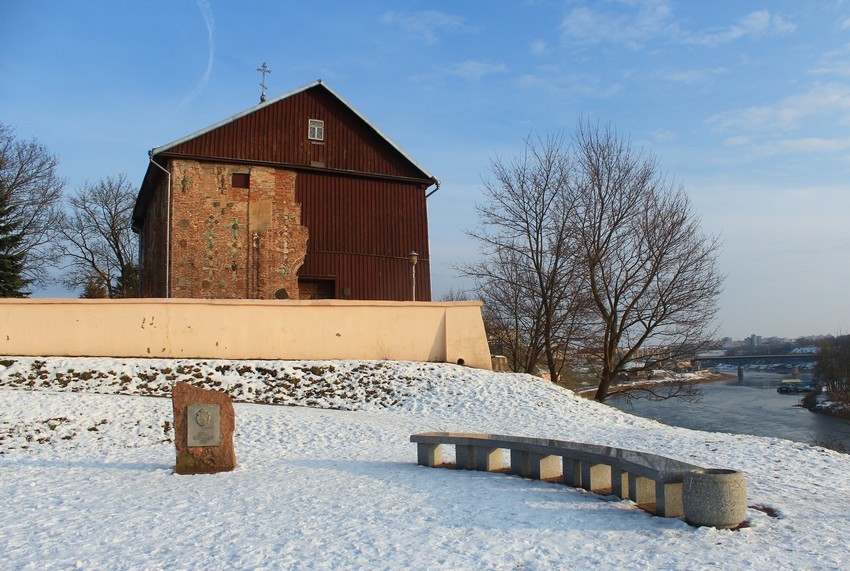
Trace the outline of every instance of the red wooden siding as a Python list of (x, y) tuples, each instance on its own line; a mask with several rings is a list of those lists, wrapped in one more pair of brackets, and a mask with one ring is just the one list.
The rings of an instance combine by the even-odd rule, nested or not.
[(361, 177), (302, 172), (296, 178), (296, 199), (302, 204), (302, 222), (309, 230), (306, 258), (298, 276), (314, 278), (333, 277), (336, 281), (336, 294), (338, 298), (410, 300), (412, 287), (410, 266), (407, 255), (413, 249), (421, 256), (417, 265), (417, 300), (428, 301), (431, 296), (426, 204), (423, 184), (369, 179)]
[[(285, 165), (298, 165), (424, 180), (428, 177), (380, 136), (364, 121), (350, 111), (345, 105), (322, 86), (318, 85), (256, 111), (202, 135), (163, 151), (167, 155), (205, 158), (209, 160), (227, 159)], [(325, 122), (323, 143), (308, 140), (308, 119), (320, 119)]]
[(159, 188), (155, 190), (155, 198), (148, 204), (148, 212), (140, 231), (140, 245), (142, 256), (140, 283), (140, 297), (153, 298), (168, 296), (167, 287), (167, 230), (167, 184), (163, 179)]

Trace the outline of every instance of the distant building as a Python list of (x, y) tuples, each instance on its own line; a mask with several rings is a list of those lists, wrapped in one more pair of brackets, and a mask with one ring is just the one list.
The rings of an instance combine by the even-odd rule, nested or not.
[(439, 182), (323, 82), (317, 81), (251, 108), (193, 134), (153, 149), (133, 214), (133, 228), (141, 237), (141, 297), (296, 299), (331, 298), (373, 300), (411, 300), (413, 278), (408, 253), (416, 251), (416, 300), (431, 300), (426, 192)]

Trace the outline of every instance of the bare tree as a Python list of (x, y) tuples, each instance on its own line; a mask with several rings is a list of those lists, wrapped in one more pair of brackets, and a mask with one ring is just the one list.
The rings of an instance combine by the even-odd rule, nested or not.
[(831, 400), (850, 404), (850, 335), (825, 338), (818, 343), (818, 355), (815, 372), (829, 394)]
[(136, 263), (138, 252), (138, 242), (131, 230), (131, 217), (136, 193), (124, 174), (117, 177), (108, 177), (94, 185), (86, 184), (70, 197), (68, 213), (62, 216), (60, 227), (59, 253), (67, 263), (63, 282), (70, 287), (83, 289), (84, 295), (94, 295), (100, 288), (104, 288), (108, 298), (136, 297), (138, 288), (138, 269)]
[[(647, 369), (688, 356), (708, 345), (722, 281), (716, 267), (717, 239), (701, 233), (700, 223), (681, 185), (670, 184), (660, 171), (656, 160), (637, 151), (610, 128), (600, 129), (581, 123), (569, 144), (561, 135), (526, 140), (524, 153), (508, 162), (497, 159), (490, 165), (495, 179), (484, 186), (485, 203), (478, 206), (481, 228), (469, 233), (482, 244), (483, 261), (461, 267), (462, 273), (475, 279), (485, 307), (485, 320), (491, 340), (501, 344), (513, 369), (531, 372), (539, 362), (544, 362), (553, 380), (558, 378), (571, 347), (593, 358), (599, 383), (594, 398), (604, 402), (616, 378), (639, 362)], [(692, 394), (686, 382), (662, 393), (651, 388), (644, 393), (659, 398)]]
[(59, 204), (66, 181), (57, 175), (58, 159), (36, 140), (19, 141), (10, 127), (0, 123), (0, 186), (7, 194), (12, 213), (9, 222), (20, 237), (11, 254), (22, 256), (23, 261), (21, 275), (28, 283), (43, 284), (47, 281), (47, 269), (55, 263), (52, 244), (55, 240), (60, 212)]
[(444, 302), (458, 302), (469, 301), (472, 299), (467, 291), (463, 289), (457, 289), (451, 288), (439, 298), (439, 301)]
[(510, 369), (517, 372), (536, 373), (543, 353), (543, 346), (540, 305), (537, 296), (531, 295), (532, 288), (528, 279), (528, 272), (523, 270), (522, 261), (513, 249), (496, 249), (481, 263), (467, 265), (463, 269), (466, 275), (475, 278), (479, 297), (484, 303), (482, 315), (492, 350), (506, 357)]
[(583, 301), (580, 272), (576, 263), (577, 245), (572, 227), (576, 219), (577, 200), (570, 185), (573, 167), (568, 154), (564, 153), (563, 135), (552, 135), (544, 139), (527, 137), (523, 154), (509, 161), (496, 159), (491, 162), (492, 181), (484, 182), (485, 203), (477, 206), (482, 228), (469, 233), (480, 242), (485, 258), (482, 262), (461, 267), (462, 274), (475, 279), (485, 306), (485, 315), (491, 338), (503, 347), (512, 369), (533, 372), (540, 360), (544, 362), (552, 380), (558, 380), (564, 365), (566, 352), (581, 320)]
[[(584, 123), (578, 127), (573, 143), (578, 174), (576, 184), (581, 203), (579, 235), (594, 315), (594, 327), (588, 346), (600, 363), (599, 384), (594, 399), (604, 401), (616, 377), (640, 355), (646, 368), (693, 354), (707, 345), (714, 333), (710, 328), (715, 313), (723, 279), (715, 266), (719, 245), (717, 238), (702, 234), (700, 223), (682, 186), (669, 182), (660, 171), (656, 160), (636, 150), (609, 127), (599, 129)], [(654, 348), (639, 355), (640, 348)]]

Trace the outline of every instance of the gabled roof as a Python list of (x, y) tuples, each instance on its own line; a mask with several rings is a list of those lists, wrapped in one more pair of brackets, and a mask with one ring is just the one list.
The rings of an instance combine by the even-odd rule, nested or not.
[[(308, 91), (318, 89), (327, 94), (366, 126), (364, 132), (372, 132), (374, 140), (384, 142), (390, 152), (398, 157), (398, 165), (407, 164), (401, 169), (407, 173), (397, 172), (393, 175), (439, 184), (436, 178), (420, 165), (364, 116), (321, 80), (317, 80), (294, 90), (259, 104), (189, 135), (152, 149), (149, 153), (151, 160), (140, 189), (133, 213), (133, 225), (135, 230), (144, 219), (147, 206), (160, 179), (164, 172), (159, 164), (155, 160), (158, 155), (169, 156), (189, 156), (193, 153), (187, 149), (202, 147), (206, 141), (214, 140), (221, 134), (214, 132), (220, 129), (224, 132), (238, 132), (240, 127), (236, 122), (253, 114), (268, 109), (268, 113), (275, 111), (269, 107)], [(263, 164), (279, 164), (294, 168), (299, 168), (305, 165), (279, 161), (255, 160), (242, 154), (234, 155), (210, 156), (210, 159), (234, 160), (238, 162), (255, 162)]]
[(392, 140), (351, 105), (341, 96), (320, 79), (277, 97), (258, 104), (230, 117), (191, 134), (161, 146), (155, 148), (150, 151), (150, 156), (155, 156), (160, 153), (167, 151), (183, 143), (199, 137), (253, 113), (315, 87), (320, 86), (335, 97), (353, 113), (363, 121), (378, 135), (399, 153), (405, 157), (410, 163), (423, 173), (425, 179), (437, 179), (397, 145)]

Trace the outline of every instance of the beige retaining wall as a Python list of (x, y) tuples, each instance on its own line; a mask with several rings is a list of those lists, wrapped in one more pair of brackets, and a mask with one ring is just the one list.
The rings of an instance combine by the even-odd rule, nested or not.
[(491, 363), (479, 302), (409, 302), (328, 300), (304, 301), (161, 299), (97, 300), (60, 299), (0, 299), (0, 354), (28, 356), (101, 356), (124, 357), (252, 359), (379, 359), (451, 362), (489, 370)]

